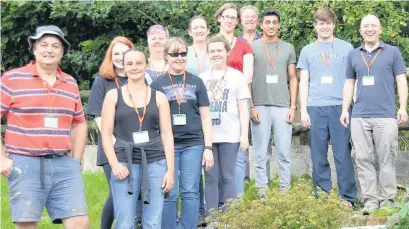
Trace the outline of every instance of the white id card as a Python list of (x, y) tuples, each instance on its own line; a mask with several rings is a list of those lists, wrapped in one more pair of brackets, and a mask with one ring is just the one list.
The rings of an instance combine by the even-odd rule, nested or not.
[(139, 132), (134, 132), (133, 135), (133, 140), (134, 144), (144, 143), (149, 142), (149, 136), (148, 131), (141, 131)]
[(266, 75), (266, 83), (271, 84), (277, 84), (278, 82), (278, 75)]
[(374, 76), (363, 76), (362, 81), (363, 85), (366, 86), (373, 86), (375, 83)]
[(173, 114), (173, 125), (186, 125), (186, 114)]
[(321, 78), (321, 84), (332, 84), (333, 82), (333, 77), (330, 75), (323, 75)]
[(46, 115), (44, 118), (44, 127), (47, 128), (54, 128), (54, 129), (58, 128), (58, 116)]
[(211, 114), (211, 119), (214, 120), (220, 120), (220, 112), (214, 111), (212, 111)]

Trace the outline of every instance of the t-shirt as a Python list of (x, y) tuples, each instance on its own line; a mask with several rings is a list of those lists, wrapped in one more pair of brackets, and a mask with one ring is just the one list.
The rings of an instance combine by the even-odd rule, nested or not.
[(154, 71), (151, 69), (146, 69), (145, 72), (146, 73), (145, 76), (146, 81), (148, 84), (149, 85), (159, 76), (166, 72), (167, 71)]
[[(271, 70), (269, 61), (264, 47), (260, 39), (251, 43), (254, 54), (254, 70), (252, 83), (253, 99), (254, 106), (269, 106), (290, 107), (290, 94), (288, 84), (288, 66), (291, 64), (296, 64), (296, 54), (293, 45), (281, 40), (279, 40), (277, 55), (272, 70)], [(272, 61), (277, 47), (277, 42), (272, 43), (265, 43), (269, 51), (270, 61)]]
[[(346, 78), (357, 80), (357, 84), (356, 101), (353, 107), (352, 114), (352, 118), (396, 118), (395, 86), (396, 76), (406, 73), (405, 65), (401, 54), (398, 48), (381, 42), (377, 48), (371, 52), (368, 52), (363, 45), (351, 51), (348, 57), (348, 65), (346, 73)], [(373, 77), (368, 77), (368, 71), (361, 55), (362, 50), (368, 65), (372, 61), (376, 54), (381, 48), (381, 50), (371, 66), (369, 75)]]
[(235, 44), (232, 49), (227, 59), (227, 65), (232, 68), (234, 68), (240, 71), (241, 72), (243, 72), (243, 56), (247, 54), (253, 54), (253, 52), (251, 46), (246, 41), (239, 39), (237, 39)]
[(170, 104), (172, 124), (175, 145), (180, 145), (188, 147), (198, 145), (203, 145), (204, 143), (201, 118), (199, 108), (203, 106), (209, 106), (209, 100), (207, 94), (206, 88), (203, 82), (199, 77), (187, 72), (186, 73), (186, 81), (183, 96), (182, 95), (181, 114), (186, 114), (186, 125), (173, 125), (173, 114), (179, 114), (179, 108), (174, 90), (175, 89), (177, 93), (180, 93), (183, 81), (183, 75), (172, 75), (173, 87), (167, 73), (165, 73), (158, 78), (151, 84), (151, 88), (163, 92), (167, 97)]
[[(301, 52), (297, 66), (297, 68), (308, 71), (309, 73), (309, 89), (308, 93), (307, 106), (329, 106), (342, 105), (342, 99), (343, 87), (345, 80), (345, 70), (346, 72), (348, 53), (354, 48), (351, 44), (345, 41), (336, 38), (334, 42), (314, 42), (304, 47)], [(320, 54), (322, 52), (327, 60), (329, 58), (331, 48), (332, 52), (330, 59), (330, 62), (328, 66), (328, 71), (325, 70), (325, 66)]]
[(240, 122), (238, 104), (238, 100), (250, 98), (250, 93), (248, 89), (247, 82), (243, 74), (238, 70), (231, 68), (227, 68), (223, 81), (222, 79), (222, 75), (214, 75), (212, 80), (211, 73), (211, 69), (199, 75), (205, 83), (210, 101), (210, 107), (211, 111), (220, 111), (220, 121), (212, 120), (213, 126), (213, 143), (218, 143), (222, 142), (235, 143), (239, 142), (240, 138)]
[[(101, 76), (97, 76), (94, 81), (92, 86), (90, 95), (88, 100), (88, 104), (86, 114), (95, 116), (100, 117), (105, 96), (108, 91), (112, 89), (117, 88), (116, 84), (114, 80), (106, 79)], [(97, 161), (97, 165), (100, 166), (109, 163), (104, 152), (102, 144), (102, 140), (101, 135), (98, 129), (98, 138)], [(127, 80), (121, 78), (123, 80), (118, 80), (119, 85), (122, 86)]]
[[(257, 32), (256, 31), (256, 35), (253, 41), (254, 43), (254, 41), (259, 39), (262, 38), (262, 34), (261, 34)], [(237, 39), (243, 40), (247, 42), (249, 42), (244, 38), (244, 34), (242, 34), (238, 36)]]
[(202, 72), (206, 71), (211, 68), (210, 58), (209, 57), (206, 52), (197, 52), (197, 58), (195, 52), (192, 46), (189, 46), (188, 48), (187, 61), (187, 65), (186, 70), (194, 75), (199, 76), (201, 72), (199, 70), (199, 63), (201, 68)]

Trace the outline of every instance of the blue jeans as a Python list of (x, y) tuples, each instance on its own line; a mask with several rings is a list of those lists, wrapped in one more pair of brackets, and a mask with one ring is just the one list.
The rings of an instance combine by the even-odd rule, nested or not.
[(310, 145), (313, 168), (312, 174), (314, 186), (322, 188), (327, 193), (331, 190), (332, 186), (331, 179), (331, 171), (328, 160), (328, 146), (329, 140), (331, 141), (337, 175), (339, 192), (339, 196), (348, 201), (353, 202), (356, 200), (356, 186), (354, 169), (351, 156), (350, 132), (350, 128), (342, 126), (339, 119), (342, 111), (342, 105), (337, 106), (307, 107), (307, 109), (311, 122), (311, 128), (309, 132), (309, 145)]
[[(129, 195), (127, 190), (128, 178), (119, 181), (112, 173), (111, 176), (111, 186), (114, 204), (115, 224), (115, 229), (134, 229), (134, 218), (136, 214), (136, 207), (139, 199), (141, 179), (140, 172), (140, 164), (132, 164), (133, 180), (133, 194)], [(162, 190), (162, 182), (167, 169), (166, 160), (165, 159), (154, 162), (148, 164), (150, 188), (150, 204), (143, 204), (142, 224), (144, 229), (161, 229), (161, 222), (164, 197)], [(124, 162), (123, 165), (127, 166)]]
[[(174, 188), (170, 191), (169, 198), (165, 200), (162, 217), (162, 229), (191, 229), (196, 228), (197, 224), (200, 202), (199, 185), (201, 173), (201, 167), (204, 145), (200, 145), (187, 147), (175, 145), (175, 183)], [(180, 197), (182, 204), (181, 209), (181, 213), (178, 225), (176, 224), (178, 197), (178, 190), (180, 190)]]

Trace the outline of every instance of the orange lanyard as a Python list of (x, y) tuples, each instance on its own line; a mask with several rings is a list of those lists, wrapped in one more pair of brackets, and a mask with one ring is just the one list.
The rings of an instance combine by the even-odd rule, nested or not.
[(153, 64), (150, 63), (149, 66), (151, 67), (157, 78), (159, 78), (159, 77), (164, 71), (166, 67), (166, 61), (165, 64), (162, 69), (162, 71), (157, 71)]
[[(321, 51), (320, 53), (320, 57), (324, 64), (326, 72), (327, 70), (328, 72), (328, 67), (331, 61), (331, 59), (333, 52), (333, 41), (332, 44), (331, 49), (330, 49), (328, 58), (325, 57), (325, 53), (324, 55)], [(318, 41), (318, 45), (319, 47), (319, 43)]]
[(205, 69), (204, 68), (206, 61), (207, 54), (206, 49), (204, 53), (205, 53), (203, 59), (203, 63), (201, 67), (200, 62), (200, 61), (198, 57), (198, 55), (194, 46), (192, 45), (195, 55), (195, 56), (197, 60), (198, 67), (199, 73), (203, 73), (201, 72)]
[(127, 84), (127, 91), (129, 95), (131, 102), (137, 114), (140, 125), (139, 133), (140, 132), (141, 132), (143, 121), (145, 117), (146, 113), (146, 108), (148, 101), (148, 93), (149, 89), (148, 87), (144, 87), (146, 88), (146, 91), (144, 99), (144, 105), (142, 118), (140, 115), (138, 109), (135, 104), (132, 97), (131, 93), (129, 89), (129, 84)]
[(185, 85), (186, 83), (186, 73), (184, 70), (183, 77), (183, 82), (182, 87), (180, 91), (182, 93), (177, 93), (175, 87), (174, 87), (172, 78), (169, 72), (168, 73), (168, 74), (174, 94), (176, 98), (179, 109), (179, 115), (180, 113), (182, 100), (183, 98)]
[(361, 53), (362, 61), (363, 59), (365, 65), (366, 65), (368, 72), (368, 77), (370, 74), (370, 69), (371, 65), (372, 65), (382, 49), (383, 48), (379, 48), (378, 52), (376, 54), (369, 64), (367, 62), (365, 58), (362, 50), (361, 49)]
[(44, 80), (42, 78), (43, 84), (43, 86), (47, 93), (48, 98), (50, 102), (50, 105), (52, 108), (57, 95), (60, 88), (60, 81), (58, 78), (55, 83), (57, 84), (56, 90), (55, 88), (54, 91), (55, 89), (55, 94), (52, 96), (50, 95), (52, 90), (53, 90), (52, 86), (50, 91), (49, 88), (47, 88), (48, 83)]
[(274, 64), (278, 53), (279, 45), (279, 40), (277, 40), (277, 45), (274, 51), (273, 57), (272, 61), (271, 59), (267, 45), (262, 41), (262, 40), (261, 38), (261, 43), (263, 44), (267, 57), (268, 61), (271, 71), (273, 70)]
[[(118, 77), (118, 76), (114, 78), (114, 80), (118, 89), (120, 87), (119, 84), (118, 80), (119, 82)], [(124, 86), (126, 84), (125, 82)], [(122, 82), (121, 83), (122, 85)]]
[[(213, 82), (213, 68), (211, 69), (211, 73), (210, 82), (214, 85), (211, 85), (212, 99), (214, 101), (216, 101), (215, 96), (215, 89), (217, 84), (215, 80), (215, 82)], [(217, 82), (225, 81), (224, 80), (224, 78), (227, 71), (227, 66), (220, 81)], [(223, 88), (219, 88), (220, 91)]]

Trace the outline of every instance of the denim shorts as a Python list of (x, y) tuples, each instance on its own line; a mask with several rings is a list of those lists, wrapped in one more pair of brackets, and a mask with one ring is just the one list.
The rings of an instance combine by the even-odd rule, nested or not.
[(50, 217), (53, 223), (62, 223), (62, 219), (75, 216), (87, 215), (87, 208), (85, 196), (84, 184), (80, 168), (80, 163), (70, 156), (63, 156), (50, 159), (44, 159), (44, 187), (41, 186), (40, 175), (40, 162), (41, 158), (14, 154), (10, 154), (9, 158), (13, 160), (13, 169), (8, 179), (8, 187), (12, 220), (14, 223), (25, 222), (38, 222), (41, 218), (44, 206), (45, 206)]

